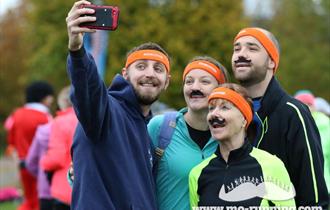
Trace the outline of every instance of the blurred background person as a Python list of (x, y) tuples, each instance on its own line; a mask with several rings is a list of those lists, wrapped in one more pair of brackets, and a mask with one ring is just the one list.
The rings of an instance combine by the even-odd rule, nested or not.
[(328, 101), (321, 97), (316, 97), (315, 100), (314, 106), (316, 110), (325, 114), (329, 117), (330, 117), (330, 103), (329, 105)]
[(51, 124), (50, 129), (50, 134), (48, 148), (46, 152), (40, 161), (41, 168), (48, 173), (51, 187), (50, 186), (51, 195), (54, 199), (53, 206), (53, 210), (70, 210), (71, 198), (72, 190), (66, 178), (67, 172), (70, 166), (71, 158), (70, 151), (74, 134), (78, 121), (73, 109), (72, 104), (69, 97), (70, 87), (66, 87), (60, 92), (58, 102), (59, 100), (59, 106), (63, 109), (59, 115), (55, 117)]
[[(33, 142), (29, 150), (26, 160), (26, 167), (37, 179), (37, 185), (39, 202), (40, 210), (49, 210), (53, 208), (53, 200), (50, 191), (50, 185), (45, 173), (40, 166), (40, 160), (42, 156), (46, 153), (48, 146), (49, 139), (50, 133), (50, 129), (52, 121), (48, 123), (38, 127), (34, 137)], [(60, 92), (57, 98), (57, 103), (59, 111), (57, 112), (57, 116), (59, 116), (66, 112), (61, 112), (71, 106), (69, 99), (69, 87), (64, 87)]]
[(44, 81), (36, 81), (28, 85), (25, 91), (26, 103), (25, 105), (17, 109), (8, 117), (6, 122), (10, 122), (7, 124), (8, 134), (8, 142), (17, 152), (20, 162), (19, 166), (22, 185), (24, 195), (23, 202), (18, 208), (20, 210), (38, 210), (38, 200), (36, 183), (36, 179), (25, 167), (25, 160), (36, 130), (39, 125), (46, 124), (52, 117), (49, 109), (54, 99), (54, 91), (52, 86), (48, 83)]
[(312, 92), (308, 90), (301, 90), (296, 93), (294, 97), (308, 106), (314, 119), (317, 126), (320, 134), (322, 147), (324, 158), (324, 175), (329, 195), (329, 202), (330, 200), (330, 147), (330, 119), (325, 113), (318, 111), (315, 105), (316, 105), (316, 99)]

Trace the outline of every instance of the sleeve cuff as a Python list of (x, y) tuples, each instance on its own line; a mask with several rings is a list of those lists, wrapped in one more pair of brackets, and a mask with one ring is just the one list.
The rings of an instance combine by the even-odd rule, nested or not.
[(86, 53), (84, 46), (82, 46), (79, 50), (75, 51), (70, 51), (69, 49), (70, 56), (77, 58), (79, 58), (83, 57)]

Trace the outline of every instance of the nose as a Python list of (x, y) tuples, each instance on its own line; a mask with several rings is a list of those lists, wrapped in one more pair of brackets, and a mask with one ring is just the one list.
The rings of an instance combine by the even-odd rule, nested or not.
[(150, 65), (148, 65), (145, 70), (144, 72), (146, 77), (154, 77), (155, 73), (155, 72), (152, 66)]
[(191, 85), (192, 90), (201, 90), (201, 87), (199, 82), (195, 80), (192, 85), (192, 87)]
[(243, 47), (238, 51), (236, 53), (236, 58), (239, 58), (237, 59), (242, 58), (247, 58), (248, 54), (247, 53), (247, 49), (244, 47)]
[(221, 110), (217, 107), (214, 108), (214, 109), (210, 111), (210, 115), (213, 117), (217, 117), (218, 119), (221, 115)]

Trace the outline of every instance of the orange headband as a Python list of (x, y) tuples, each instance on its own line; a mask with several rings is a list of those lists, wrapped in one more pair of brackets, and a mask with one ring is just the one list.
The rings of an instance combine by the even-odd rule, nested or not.
[(224, 74), (221, 69), (220, 70), (217, 66), (210, 62), (203, 60), (197, 60), (188, 64), (185, 69), (183, 75), (183, 80), (184, 80), (186, 75), (192, 70), (195, 69), (201, 69), (206, 71), (216, 78), (217, 81), (221, 84), (225, 83), (225, 79), (226, 81)]
[(252, 36), (258, 40), (263, 46), (266, 50), (272, 59), (275, 63), (274, 73), (275, 73), (278, 67), (279, 63), (279, 53), (275, 45), (272, 41), (272, 40), (267, 37), (262, 31), (256, 28), (244, 28), (246, 29), (242, 29), (237, 35), (234, 40), (234, 42), (241, 37), (246, 36)]
[(247, 121), (247, 123), (246, 127), (248, 127), (252, 120), (253, 114), (252, 115), (252, 110), (250, 106), (246, 100), (238, 93), (228, 88), (222, 87), (218, 87), (213, 90), (208, 99), (208, 103), (209, 102), (213, 99), (224, 99), (229, 101), (235, 105), (241, 112)]
[(157, 61), (165, 65), (166, 69), (169, 74), (170, 70), (170, 64), (169, 60), (167, 56), (161, 52), (157, 50), (139, 50), (130, 54), (127, 58), (127, 60), (125, 66), (126, 68), (131, 64), (137, 60), (152, 60)]

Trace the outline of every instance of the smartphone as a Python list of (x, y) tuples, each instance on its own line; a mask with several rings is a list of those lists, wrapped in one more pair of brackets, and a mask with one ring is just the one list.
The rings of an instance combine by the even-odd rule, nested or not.
[(116, 6), (109, 6), (97, 5), (89, 4), (85, 4), (80, 7), (81, 8), (90, 8), (95, 10), (94, 14), (83, 15), (86, 16), (94, 16), (96, 17), (96, 21), (92, 22), (87, 22), (80, 24), (80, 27), (84, 27), (92, 29), (105, 30), (116, 30), (118, 25), (119, 12), (119, 8)]

